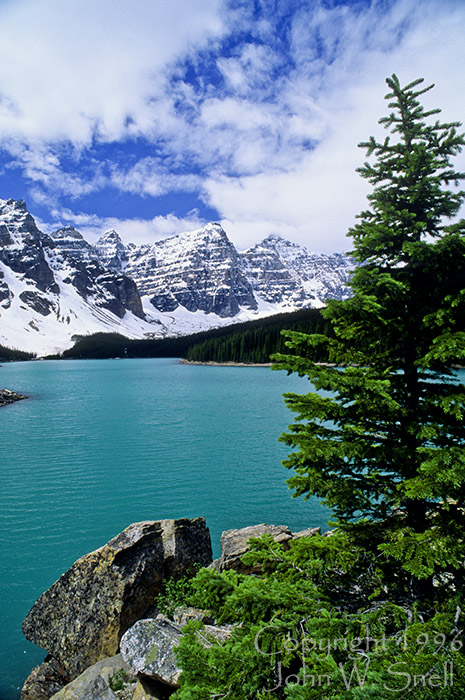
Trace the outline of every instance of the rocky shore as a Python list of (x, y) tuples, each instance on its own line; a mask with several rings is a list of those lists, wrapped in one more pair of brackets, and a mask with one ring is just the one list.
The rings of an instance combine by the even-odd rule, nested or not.
[(20, 700), (166, 700), (177, 689), (180, 672), (174, 650), (181, 638), (183, 626), (191, 620), (201, 620), (205, 625), (202, 632), (202, 644), (222, 644), (230, 636), (233, 626), (216, 624), (206, 611), (178, 606), (169, 617), (160, 613), (154, 604), (167, 579), (180, 578), (196, 566), (210, 566), (221, 572), (230, 569), (243, 573), (253, 573), (241, 562), (251, 538), (268, 534), (281, 543), (319, 533), (319, 527), (292, 534), (288, 527), (263, 524), (224, 532), (221, 538), (221, 557), (213, 562), (210, 535), (204, 518), (139, 522), (131, 525), (101, 548), (80, 558), (36, 602), (24, 620), (22, 628), (26, 638), (48, 652), (44, 662), (33, 670), (24, 683)]
[(27, 396), (5, 389), (0, 389), (0, 406), (2, 406), (16, 402), (27, 398)]

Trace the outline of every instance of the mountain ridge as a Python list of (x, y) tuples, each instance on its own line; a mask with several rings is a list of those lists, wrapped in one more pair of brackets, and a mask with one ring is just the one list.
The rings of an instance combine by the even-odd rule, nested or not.
[(302, 308), (321, 308), (327, 298), (346, 298), (350, 293), (348, 287), (351, 264), (344, 254), (312, 253), (303, 247), (272, 234), (255, 246), (241, 252), (237, 250), (220, 224), (214, 222), (194, 231), (186, 232), (149, 244), (124, 243), (116, 230), (105, 231), (94, 244), (88, 242), (77, 229), (68, 225), (49, 234), (41, 232), (23, 200), (0, 200), (0, 344), (44, 355), (59, 352), (71, 346), (76, 338), (98, 332), (116, 332), (131, 338), (154, 338), (173, 337)]

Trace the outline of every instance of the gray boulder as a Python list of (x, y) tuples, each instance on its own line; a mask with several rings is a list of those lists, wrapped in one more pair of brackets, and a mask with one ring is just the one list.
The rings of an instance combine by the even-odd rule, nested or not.
[(313, 536), (321, 534), (321, 529), (320, 527), (317, 527), (313, 528), (307, 528), (303, 530), (296, 532), (292, 533), (292, 538), (293, 540), (300, 539), (304, 537), (313, 537)]
[(192, 607), (184, 606), (179, 606), (173, 610), (173, 621), (182, 627), (191, 621), (198, 621), (207, 624), (214, 624), (214, 619), (208, 611)]
[(122, 656), (134, 674), (142, 674), (176, 687), (181, 671), (177, 664), (174, 649), (179, 643), (182, 636), (181, 627), (160, 614), (156, 619), (139, 620), (123, 635), (120, 646)]
[(53, 696), (50, 700), (117, 700), (117, 696), (112, 688), (112, 680), (119, 675), (125, 679), (127, 685), (132, 685), (132, 691), (136, 686), (136, 680), (120, 654), (110, 658), (103, 659), (87, 669), (73, 681)]
[(98, 660), (116, 655), (122, 635), (153, 606), (154, 598), (161, 590), (163, 579), (173, 576), (181, 576), (196, 563), (206, 566), (211, 562), (211, 545), (209, 532), (204, 518), (173, 520), (149, 521), (133, 524), (101, 548), (82, 557), (38, 599), (24, 621), (22, 628), (26, 638), (45, 649), (56, 658), (65, 673), (71, 681)]
[[(153, 619), (140, 620), (127, 631), (122, 638), (120, 647), (122, 656), (127, 663), (134, 675), (138, 674), (161, 682), (173, 688), (177, 687), (181, 670), (178, 664), (175, 651), (182, 637), (182, 626), (170, 620), (162, 614)], [(197, 634), (199, 641), (206, 647), (216, 644), (222, 644), (232, 635), (233, 625), (215, 626), (206, 624)], [(189, 619), (199, 619), (194, 616)], [(190, 620), (186, 619), (184, 625)]]
[(321, 530), (319, 527), (313, 528), (308, 528), (298, 532), (293, 532), (286, 526), (279, 526), (263, 524), (254, 526), (250, 526), (240, 529), (233, 529), (223, 532), (221, 536), (221, 557), (213, 562), (211, 567), (220, 572), (231, 569), (243, 574), (258, 573), (261, 571), (261, 567), (246, 566), (242, 561), (242, 557), (250, 549), (250, 538), (259, 538), (266, 534), (271, 535), (275, 542), (282, 543), (287, 549), (289, 541), (321, 534)]
[(241, 560), (243, 556), (249, 549), (249, 542), (251, 538), (257, 538), (267, 534), (271, 535), (276, 542), (285, 543), (292, 539), (292, 534), (290, 530), (287, 526), (279, 526), (263, 524), (254, 526), (250, 526), (240, 529), (233, 529), (223, 532), (221, 536), (221, 549), (222, 551), (220, 559), (214, 562), (215, 568), (219, 571), (223, 571), (232, 569), (244, 574), (248, 574), (252, 572), (252, 568), (243, 564)]
[(25, 395), (19, 394), (15, 392), (4, 389), (0, 389), (0, 407), (17, 401), (22, 400), (27, 398)]

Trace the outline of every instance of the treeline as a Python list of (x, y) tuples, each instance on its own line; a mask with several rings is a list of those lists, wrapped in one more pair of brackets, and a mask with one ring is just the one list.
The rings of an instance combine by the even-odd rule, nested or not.
[(19, 361), (24, 361), (33, 359), (36, 357), (35, 353), (28, 352), (19, 350), (14, 348), (8, 348), (0, 345), (0, 362)]
[(114, 333), (97, 333), (92, 335), (79, 338), (71, 348), (58, 355), (49, 356), (45, 359), (96, 359), (129, 358), (174, 357), (182, 357), (191, 342), (191, 338), (197, 336), (187, 336), (176, 338), (142, 340), (130, 339), (122, 335)]
[[(295, 312), (280, 314), (266, 318), (202, 332), (188, 336), (174, 338), (143, 340), (132, 340), (118, 334), (110, 333), (99, 333), (81, 338), (69, 349), (60, 354), (47, 358), (90, 359), (168, 357), (181, 357), (191, 361), (208, 362), (226, 362), (263, 363), (269, 362), (270, 354), (286, 349), (280, 331), (287, 329), (305, 332), (328, 332), (327, 322), (323, 319), (319, 310), (313, 309), (306, 309)], [(326, 358), (314, 356), (317, 360)]]
[[(220, 362), (256, 363), (260, 364), (270, 362), (270, 356), (276, 352), (286, 352), (285, 339), (282, 335), (282, 330), (290, 330), (308, 333), (316, 333), (329, 334), (329, 326), (318, 309), (306, 309), (290, 314), (282, 314), (257, 321), (245, 325), (229, 327), (227, 335), (224, 330), (216, 332), (201, 342), (197, 342), (189, 347), (185, 355), (185, 359), (196, 362)], [(326, 359), (321, 349), (316, 349), (313, 359), (317, 361)]]

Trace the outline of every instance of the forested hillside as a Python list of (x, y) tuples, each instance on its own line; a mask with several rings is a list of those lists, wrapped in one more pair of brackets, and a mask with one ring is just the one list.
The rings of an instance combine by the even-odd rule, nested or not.
[[(275, 316), (245, 324), (211, 332), (208, 337), (201, 342), (197, 342), (189, 346), (185, 354), (185, 359), (198, 362), (215, 362), (268, 363), (272, 353), (285, 351), (284, 340), (281, 330), (290, 330), (311, 333), (328, 333), (329, 324), (322, 317), (320, 310), (314, 309), (306, 309), (294, 313)], [(324, 360), (327, 356), (316, 349), (313, 360)]]
[(34, 353), (30, 353), (12, 348), (8, 348), (0, 345), (0, 361), (4, 362), (30, 360), (36, 357)]
[(266, 318), (182, 337), (150, 340), (132, 340), (118, 334), (110, 333), (99, 333), (79, 339), (73, 347), (54, 357), (87, 359), (91, 358), (98, 359), (121, 357), (137, 358), (142, 357), (180, 357), (193, 361), (201, 361), (259, 363), (268, 363), (271, 354), (284, 348), (281, 332), (284, 329), (315, 333), (326, 332), (328, 327), (319, 310), (306, 309), (291, 313), (281, 314)]

